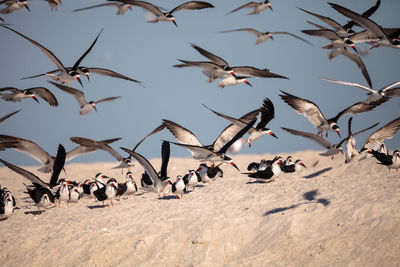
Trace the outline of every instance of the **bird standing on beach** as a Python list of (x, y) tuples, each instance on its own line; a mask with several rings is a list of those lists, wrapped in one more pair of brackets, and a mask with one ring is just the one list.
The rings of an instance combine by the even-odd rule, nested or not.
[(173, 184), (170, 180), (169, 182), (172, 186), (172, 193), (176, 195), (175, 196), (177, 199), (179, 194), (180, 195), (180, 199), (182, 199), (183, 195), (186, 191), (186, 186), (183, 180), (181, 175), (178, 175), (176, 178), (176, 180)]

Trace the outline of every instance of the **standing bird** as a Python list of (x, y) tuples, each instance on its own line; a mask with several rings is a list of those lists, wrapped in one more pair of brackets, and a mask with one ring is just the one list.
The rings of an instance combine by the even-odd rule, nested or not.
[(119, 197), (125, 194), (126, 195), (132, 195), (133, 197), (136, 195), (134, 195), (137, 191), (137, 186), (133, 178), (133, 176), (132, 172), (128, 171), (126, 174), (126, 182), (124, 183), (118, 183), (118, 187), (117, 196), (119, 196)]
[(145, 177), (151, 179), (147, 183), (151, 189), (157, 193), (160, 198), (160, 193), (164, 193), (166, 186), (171, 183), (170, 179), (167, 174), (167, 169), (170, 156), (170, 145), (168, 141), (163, 141), (161, 151), (162, 161), (159, 175), (154, 168), (148, 160), (138, 153), (137, 153), (126, 148), (121, 147), (122, 151), (123, 150), (135, 158), (143, 168), (147, 174)]
[(11, 192), (7, 188), (3, 187), (2, 189), (0, 185), (0, 219), (10, 217), (13, 213), (16, 206), (16, 202), (14, 197)]
[(55, 83), (51, 81), (47, 81), (50, 83), (54, 85), (60, 89), (74, 96), (80, 107), (80, 115), (84, 115), (90, 112), (94, 109), (97, 113), (97, 110), (96, 105), (102, 102), (106, 102), (114, 100), (120, 98), (120, 96), (114, 97), (109, 97), (96, 101), (89, 101), (89, 102), (85, 99), (84, 94), (83, 92), (77, 89), (67, 86), (60, 84)]
[(117, 185), (117, 183), (113, 180), (109, 179), (111, 180), (106, 183), (108, 184), (101, 184), (104, 186), (92, 192), (98, 201), (102, 201), (103, 207), (104, 208), (105, 208), (105, 204), (103, 203), (107, 200), (110, 200), (111, 205), (113, 206), (113, 204), (112, 200), (116, 195), (118, 190)]
[[(256, 126), (250, 128), (248, 132), (249, 136), (247, 140), (247, 144), (251, 147), (252, 143), (257, 139), (267, 134), (277, 138), (277, 136), (270, 129), (265, 127), (274, 117), (274, 107), (272, 101), (266, 97), (263, 101), (263, 105), (260, 109), (260, 120)], [(212, 111), (216, 115), (224, 118), (241, 127), (241, 128), (245, 127), (247, 123), (242, 121), (220, 113), (213, 110), (204, 105), (207, 108)]]
[(233, 10), (226, 14), (230, 14), (234, 12), (235, 12), (244, 8), (253, 8), (252, 12), (251, 12), (246, 15), (253, 15), (258, 14), (262, 11), (267, 10), (265, 9), (270, 8), (272, 12), (273, 10), (269, 0), (267, 0), (260, 2), (256, 2), (252, 1), (245, 4)]
[(141, 7), (146, 11), (145, 15), (147, 19), (147, 22), (154, 23), (161, 21), (171, 21), (177, 27), (173, 13), (182, 10), (197, 10), (207, 8), (214, 8), (214, 6), (208, 2), (198, 1), (192, 1), (186, 2), (174, 8), (168, 12), (161, 12), (160, 8), (148, 2), (143, 1), (129, 0), (120, 0), (121, 2), (132, 5)]
[(192, 170), (189, 170), (189, 173), (184, 176), (183, 179), (185, 185), (187, 189), (190, 187), (192, 187), (192, 190), (194, 190), (196, 184), (202, 181), (200, 174), (196, 171)]
[(176, 198), (178, 198), (178, 195), (181, 195), (180, 198), (181, 199), (186, 191), (186, 186), (183, 180), (181, 175), (178, 175), (176, 178), (176, 180), (173, 184), (170, 180), (169, 182), (172, 186), (172, 193), (174, 193)]
[(391, 169), (396, 169), (398, 172), (398, 170), (400, 167), (400, 152), (399, 150), (395, 150), (392, 155), (389, 155), (385, 153), (381, 153), (375, 150), (371, 150), (372, 155), (379, 161), (379, 164), (384, 165), (388, 168), (389, 172), (390, 172)]
[(24, 7), (30, 12), (29, 6), (27, 4), (27, 0), (2, 0), (4, 1), (0, 1), (0, 5), (4, 4), (8, 6), (0, 10), (0, 13), (3, 14), (9, 14), (17, 10), (24, 8)]
[(242, 28), (240, 29), (228, 30), (220, 32), (223, 33), (236, 32), (245, 31), (253, 34), (257, 36), (257, 39), (254, 45), (257, 45), (265, 42), (269, 39), (273, 40), (274, 39), (273, 35), (280, 35), (280, 34), (284, 35), (288, 35), (298, 39), (302, 41), (311, 45), (311, 43), (304, 39), (294, 34), (287, 32), (280, 31), (270, 32), (261, 32), (256, 30), (252, 28)]
[[(57, 107), (58, 106), (58, 102), (55, 96), (47, 89), (43, 87), (35, 87), (22, 90), (12, 87), (3, 87), (5, 88), (0, 88), (0, 95), (5, 101), (12, 102), (19, 102), (23, 99), (27, 98), (31, 98), (37, 102), (38, 104), (39, 102), (36, 96), (40, 97), (47, 102), (51, 106)], [(7, 92), (7, 91), (11, 92), (8, 94), (2, 92)]]
[(124, 3), (120, 3), (114, 2), (112, 3), (104, 3), (86, 7), (72, 10), (72, 12), (74, 12), (86, 10), (99, 7), (103, 7), (108, 6), (113, 7), (117, 7), (117, 15), (124, 15), (125, 12), (129, 10), (132, 10), (131, 5), (132, 4)]
[(373, 109), (380, 104), (378, 101), (371, 103), (367, 104), (363, 102), (358, 102), (345, 109), (341, 111), (334, 117), (327, 119), (322, 113), (318, 106), (314, 103), (308, 100), (292, 95), (281, 90), (283, 94), (279, 95), (282, 99), (285, 102), (294, 109), (297, 113), (306, 117), (317, 129), (317, 135), (320, 134), (322, 135), (325, 130), (327, 135), (329, 131), (336, 132), (340, 136), (340, 129), (337, 122), (342, 115), (349, 114), (358, 114), (364, 112), (369, 111)]

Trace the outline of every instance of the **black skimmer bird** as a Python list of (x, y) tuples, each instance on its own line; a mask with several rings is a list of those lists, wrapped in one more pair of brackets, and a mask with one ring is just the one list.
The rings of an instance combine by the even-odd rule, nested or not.
[(196, 184), (201, 182), (202, 180), (201, 176), (200, 175), (197, 171), (193, 170), (189, 170), (189, 173), (185, 175), (184, 174), (183, 180), (186, 187), (188, 190), (191, 186), (192, 188), (193, 191)]
[(294, 163), (290, 164), (282, 164), (280, 165), (281, 169), (284, 173), (292, 173), (301, 171), (301, 168), (307, 168), (305, 164), (299, 159), (297, 159)]
[(96, 107), (99, 103), (112, 101), (116, 99), (120, 98), (120, 96), (114, 97), (109, 97), (105, 98), (95, 101), (89, 101), (89, 102), (85, 99), (84, 92), (81, 91), (75, 88), (74, 88), (60, 84), (55, 83), (51, 81), (47, 81), (50, 83), (54, 85), (60, 89), (74, 96), (80, 107), (80, 112), (79, 110), (80, 115), (84, 115), (87, 114), (93, 110), (97, 112), (97, 108)]
[(209, 168), (210, 167), (206, 165), (208, 164), (203, 163), (202, 162), (196, 171), (199, 175), (200, 177), (202, 182), (205, 183), (210, 183), (211, 181), (212, 180), (208, 177), (207, 173)]
[[(58, 106), (58, 102), (55, 96), (47, 89), (43, 87), (35, 87), (21, 90), (14, 87), (3, 87), (5, 88), (0, 88), (0, 95), (3, 100), (10, 102), (19, 102), (23, 99), (27, 98), (31, 98), (37, 102), (38, 104), (39, 102), (36, 96), (40, 97), (44, 100), (51, 106), (57, 107)], [(3, 92), (8, 92), (7, 91), (11, 93), (5, 93)]]
[[(316, 17), (324, 22), (334, 29), (336, 33), (340, 35), (342, 37), (347, 37), (350, 35), (355, 34), (354, 29), (353, 31), (352, 27), (358, 25), (359, 27), (359, 24), (352, 20), (343, 25), (340, 24), (336, 21), (330, 18), (299, 8), (301, 10), (315, 17)], [(378, 0), (375, 5), (370, 8), (363, 13), (362, 14), (363, 17), (368, 17), (372, 15), (379, 7), (381, 3), (381, 0)], [(320, 26), (313, 23), (311, 23), (321, 29), (324, 29), (325, 27)]]
[(212, 61), (205, 62), (203, 61), (192, 61), (180, 60), (183, 64), (174, 65), (174, 67), (200, 67), (203, 69), (203, 73), (209, 78), (208, 82), (212, 82), (218, 78), (224, 79), (219, 83), (220, 88), (221, 87), (243, 83), (251, 85), (246, 79), (251, 77), (268, 78), (279, 78), (288, 79), (287, 77), (277, 74), (271, 72), (267, 69), (259, 69), (254, 67), (248, 66), (239, 66), (233, 67), (229, 66), (228, 62), (222, 58), (194, 44), (190, 45), (195, 49), (202, 55)]
[(15, 111), (4, 116), (0, 118), (0, 123), (1, 123), (12, 116), (21, 111), (22, 110), (18, 110), (16, 111)]
[(0, 160), (5, 166), (32, 182), (34, 188), (27, 186), (24, 184), (28, 192), (27, 192), (34, 201), (38, 209), (38, 214), (41, 207), (45, 207), (45, 212), (50, 203), (54, 203), (54, 196), (51, 190), (57, 185), (57, 181), (60, 173), (64, 166), (66, 153), (64, 147), (61, 145), (59, 145), (57, 156), (54, 162), (52, 175), (50, 179), (50, 183), (45, 182), (35, 175), (28, 171), (24, 169), (14, 165), (1, 159)]
[(69, 181), (67, 180), (63, 179), (59, 181), (59, 187), (57, 191), (56, 192), (55, 197), (58, 201), (59, 203), (59, 207), (61, 206), (61, 202), (66, 202), (68, 207), (69, 205), (70, 194)]
[(3, 14), (9, 14), (17, 10), (21, 9), (25, 7), (28, 11), (30, 11), (29, 7), (27, 4), (27, 0), (2, 0), (4, 1), (0, 1), (0, 5), (2, 5), (4, 4), (8, 6), (0, 10), (0, 13)]
[(272, 36), (277, 35), (288, 35), (298, 39), (302, 41), (311, 45), (312, 44), (308, 41), (292, 33), (288, 32), (280, 31), (268, 32), (261, 32), (256, 30), (252, 28), (239, 28), (241, 29), (237, 29), (231, 30), (221, 31), (222, 33), (237, 32), (245, 31), (253, 34), (257, 36), (257, 39), (254, 45), (257, 45), (265, 42), (269, 39), (273, 40), (275, 38)]
[(187, 191), (186, 186), (181, 175), (178, 175), (176, 178), (176, 180), (173, 184), (170, 180), (169, 182), (172, 186), (172, 190), (171, 190), (174, 195), (175, 193), (175, 196), (177, 199), (179, 194), (181, 200), (183, 198), (183, 194)]
[(51, 9), (51, 10), (58, 11), (58, 6), (62, 4), (61, 0), (45, 0), (49, 5)]
[(11, 192), (7, 188), (3, 187), (2, 189), (0, 185), (0, 218), (6, 218), (10, 217), (13, 213), (16, 206), (16, 202), (14, 197)]
[(171, 132), (180, 143), (170, 142), (176, 145), (181, 146), (187, 149), (192, 153), (192, 157), (199, 160), (204, 161), (217, 162), (221, 162), (229, 164), (239, 170), (238, 168), (231, 158), (226, 155), (226, 153), (232, 144), (233, 144), (238, 140), (253, 126), (256, 121), (256, 118), (250, 122), (243, 128), (239, 131), (227, 142), (223, 144), (219, 140), (222, 133), (220, 135), (213, 144), (214, 145), (203, 146), (192, 132), (181, 126), (171, 121), (163, 120), (166, 125), (167, 129)]
[(37, 184), (41, 187), (52, 189), (58, 185), (58, 178), (60, 173), (64, 166), (66, 155), (65, 148), (60, 144), (58, 147), (57, 155), (54, 160), (54, 163), (52, 167), (52, 175), (50, 179), (49, 183), (45, 182), (35, 175), (26, 170), (23, 169), (5, 161), (0, 159), (1, 162), (9, 168), (27, 179), (33, 183)]
[[(32, 141), (22, 138), (5, 135), (0, 135), (0, 143), (2, 146), (2, 148), (11, 148), (22, 152), (32, 157), (36, 160), (45, 165), (37, 170), (39, 171), (47, 173), (52, 171), (55, 158), (38, 145)], [(72, 160), (72, 159), (81, 155), (95, 151), (98, 149), (94, 147), (78, 146), (66, 153), (66, 161)], [(109, 144), (120, 139), (108, 139), (110, 140), (97, 141)]]
[(342, 145), (346, 140), (347, 139), (340, 140), (342, 141), (337, 144), (333, 144), (329, 142), (329, 141), (318, 135), (312, 133), (300, 131), (283, 127), (280, 127), (284, 130), (294, 135), (296, 135), (304, 137), (310, 139), (329, 150), (325, 152), (318, 155), (325, 156), (332, 156), (332, 158), (335, 154), (342, 153), (343, 155)]
[[(272, 181), (275, 181), (276, 176), (277, 177), (281, 174), (281, 170), (280, 166), (282, 162), (282, 161), (281, 157), (277, 156), (272, 161), (271, 166), (268, 167), (262, 170), (258, 170), (258, 171), (250, 173), (242, 173), (248, 175), (248, 177), (253, 178), (265, 180), (266, 184)], [(270, 179), (274, 178), (273, 180)]]
[(269, 0), (267, 0), (260, 2), (256, 2), (252, 1), (245, 4), (233, 10), (226, 14), (230, 14), (242, 9), (247, 8), (253, 8), (253, 10), (249, 13), (246, 15), (253, 15), (258, 14), (268, 8), (270, 8), (272, 12), (273, 10), (271, 4)]
[(177, 27), (178, 27), (173, 14), (174, 13), (181, 10), (196, 10), (208, 8), (215, 8), (212, 4), (202, 1), (192, 1), (186, 2), (174, 8), (168, 12), (161, 12), (160, 8), (148, 2), (143, 1), (129, 0), (118, 0), (121, 2), (129, 4), (140, 7), (144, 9), (146, 13), (145, 14), (147, 21), (151, 23), (156, 23), (160, 21), (170, 21)]
[(132, 172), (128, 171), (126, 174), (126, 182), (124, 183), (118, 183), (118, 187), (117, 196), (128, 195), (132, 195), (134, 198), (134, 194), (138, 191), (137, 186), (133, 178), (133, 176)]
[[(122, 79), (134, 82), (143, 87), (142, 82), (138, 80), (128, 77), (112, 70), (104, 68), (92, 67), (79, 66), (76, 68), (76, 72), (80, 75), (85, 75), (90, 82), (89, 74), (91, 73), (95, 73), (106, 76)], [(51, 77), (57, 73), (59, 72), (58, 68), (57, 70), (53, 70), (48, 72), (32, 76), (21, 78), (22, 79), (27, 79), (34, 78), (42, 76), (47, 75)], [(69, 67), (65, 69), (69, 70), (68, 71), (72, 70), (74, 67)], [(63, 82), (66, 83), (68, 82)]]
[[(11, 31), (24, 38), (37, 47), (56, 65), (58, 69), (52, 73), (44, 74), (61, 83), (65, 83), (70, 85), (73, 80), (77, 80), (83, 88), (83, 85), (80, 79), (80, 76), (77, 69), (81, 62), (91, 50), (95, 44), (102, 30), (100, 32), (92, 44), (78, 60), (72, 68), (66, 68), (60, 60), (48, 49), (37, 42), (26, 36), (4, 25), (0, 25), (1, 26)], [(37, 76), (27, 77), (30, 78)], [(40, 76), (42, 75), (37, 75)]]
[[(247, 140), (247, 144), (251, 147), (252, 143), (257, 139), (265, 135), (270, 135), (276, 138), (278, 137), (270, 129), (265, 127), (274, 117), (274, 107), (272, 101), (266, 97), (263, 101), (263, 106), (259, 109), (260, 113), (260, 120), (256, 126), (250, 128), (248, 132), (249, 136)], [(246, 126), (248, 122), (244, 122), (239, 119), (234, 118), (215, 111), (211, 109), (204, 105), (204, 106), (218, 116), (222, 117), (241, 127), (242, 128)]]
[[(71, 141), (80, 145), (83, 146), (97, 150), (103, 150), (107, 152), (117, 160), (121, 164), (113, 168), (125, 168), (129, 169), (133, 164), (129, 158), (124, 158), (117, 152), (112, 148), (111, 148), (107, 142), (101, 141), (97, 141), (92, 139), (81, 137), (71, 137), (70, 139)], [(115, 139), (119, 141), (120, 138)]]
[(295, 135), (301, 136), (310, 139), (329, 150), (327, 151), (318, 155), (325, 156), (332, 156), (332, 159), (335, 154), (341, 153), (343, 154), (342, 144), (349, 141), (348, 140), (353, 136), (357, 135), (374, 127), (379, 123), (377, 123), (367, 128), (350, 135), (342, 140), (337, 144), (333, 144), (328, 141), (322, 137), (318, 135), (316, 135), (312, 133), (295, 130), (283, 127), (280, 127), (284, 130), (287, 131), (292, 134)]
[(331, 82), (345, 85), (357, 87), (366, 91), (367, 91), (368, 98), (362, 102), (369, 104), (372, 102), (380, 101), (378, 102), (381, 103), (386, 102), (382, 100), (388, 100), (392, 97), (400, 97), (400, 87), (396, 87), (394, 86), (400, 85), (400, 81), (394, 82), (387, 85), (379, 90), (375, 90), (369, 87), (356, 83), (340, 81), (323, 77), (319, 77), (322, 79)]
[(70, 188), (69, 193), (69, 201), (66, 203), (77, 203), (80, 199), (82, 195), (82, 193), (79, 186), (79, 185), (75, 184)]
[(256, 172), (261, 170), (265, 170), (266, 168), (271, 166), (272, 162), (273, 161), (269, 160), (261, 159), (259, 163), (257, 162), (252, 162), (248, 165), (247, 170), (250, 171)]
[(171, 181), (167, 174), (167, 169), (170, 156), (170, 145), (168, 141), (163, 141), (161, 151), (162, 162), (160, 171), (159, 175), (154, 168), (148, 160), (140, 154), (130, 150), (126, 148), (121, 147), (122, 151), (123, 150), (135, 158), (143, 168), (148, 175), (142, 178), (149, 178), (151, 181), (151, 185), (149, 181), (145, 182), (150, 188), (158, 194), (158, 197), (160, 197), (160, 194), (165, 192), (166, 187)]
[(110, 200), (111, 205), (113, 206), (112, 198), (116, 197), (118, 189), (117, 184), (117, 182), (113, 180), (110, 180), (106, 183), (108, 184), (101, 184), (104, 186), (93, 191), (93, 195), (95, 196), (98, 201), (102, 201), (103, 207), (104, 208), (105, 208), (105, 204), (103, 203), (107, 200)]
[[(180, 125), (172, 121), (163, 119), (163, 124), (174, 136), (178, 141), (184, 144), (190, 144), (199, 146), (203, 146), (202, 145), (195, 135), (194, 133)], [(221, 148), (242, 129), (238, 126), (232, 124), (229, 125), (223, 130), (210, 147), (213, 146), (214, 150), (218, 150)], [(248, 121), (254, 120), (258, 112), (258, 110), (255, 112), (249, 113), (243, 116), (243, 120)], [(192, 152), (192, 156), (196, 159), (201, 159), (201, 153)], [(242, 144), (242, 142), (239, 138), (236, 143)]]
[(379, 164), (385, 165), (388, 169), (390, 173), (391, 168), (392, 169), (396, 169), (398, 172), (398, 170), (400, 167), (400, 151), (395, 149), (392, 155), (389, 155), (385, 153), (381, 153), (375, 150), (371, 150), (370, 152), (379, 162)]
[(279, 96), (299, 114), (305, 116), (317, 129), (316, 135), (321, 134), (321, 136), (325, 130), (327, 135), (328, 131), (336, 132), (340, 136), (340, 129), (337, 122), (342, 115), (349, 114), (358, 114), (364, 112), (369, 111), (375, 108), (380, 103), (378, 102), (370, 103), (358, 102), (348, 107), (341, 111), (334, 117), (327, 119), (322, 113), (320, 109), (316, 104), (311, 101), (295, 96), (281, 90), (283, 94)]
[(117, 10), (117, 15), (124, 15), (125, 12), (129, 10), (132, 10), (131, 4), (125, 3), (121, 3), (113, 2), (111, 3), (104, 3), (86, 7), (72, 10), (72, 12), (82, 11), (94, 8), (101, 7), (115, 7), (119, 10)]
[(370, 86), (372, 87), (371, 79), (366, 67), (361, 57), (354, 53), (349, 52), (346, 47), (350, 47), (358, 53), (357, 48), (356, 50), (355, 44), (350, 38), (346, 37), (342, 37), (334, 31), (329, 29), (318, 29), (316, 30), (302, 30), (302, 32), (309, 35), (314, 36), (322, 37), (330, 40), (330, 43), (322, 47), (324, 49), (330, 49), (332, 50), (328, 55), (329, 60), (333, 60), (336, 57), (340, 55), (344, 55), (352, 61), (357, 64), (358, 68), (361, 70), (362, 74)]
[(384, 141), (387, 139), (391, 139), (400, 129), (400, 117), (398, 117), (383, 126), (371, 134), (367, 139), (362, 149), (357, 152), (355, 156), (361, 160), (367, 158), (370, 154), (372, 149), (381, 153), (387, 153), (386, 148)]
[(376, 46), (388, 46), (394, 48), (400, 48), (400, 40), (387, 35), (381, 26), (380, 27), (377, 23), (366, 17), (353, 11), (339, 5), (333, 3), (329, 3), (331, 6), (333, 8), (340, 13), (356, 22), (364, 28), (371, 32), (371, 33), (377, 37), (380, 41), (377, 42)]

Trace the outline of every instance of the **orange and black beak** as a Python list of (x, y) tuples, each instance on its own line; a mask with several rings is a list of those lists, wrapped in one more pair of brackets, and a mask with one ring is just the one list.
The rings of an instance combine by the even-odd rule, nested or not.
[(233, 161), (229, 163), (234, 167), (239, 171), (241, 171), (239, 169)]
[(275, 138), (278, 139), (278, 137), (271, 131), (269, 134)]
[(83, 89), (83, 85), (81, 80), (78, 74), (76, 77), (76, 79), (80, 84)]

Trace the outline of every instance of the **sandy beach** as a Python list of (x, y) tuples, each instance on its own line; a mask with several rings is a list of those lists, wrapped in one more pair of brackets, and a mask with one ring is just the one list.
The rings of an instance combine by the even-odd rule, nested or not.
[[(157, 194), (140, 190), (140, 179), (143, 169), (137, 162), (132, 170), (139, 190), (134, 198), (114, 200), (114, 206), (102, 207), (101, 203), (85, 197), (75, 204), (52, 207), (45, 213), (36, 216), (36, 208), (29, 196), (23, 193), (25, 189), (23, 183), (30, 184), (27, 180), (5, 167), (0, 167), (0, 184), (10, 189), (16, 198), (18, 208), (10, 218), (0, 222), (0, 261), (2, 266), (202, 266), (345, 266), (399, 266), (400, 259), (400, 174), (377, 164), (374, 158), (350, 164), (344, 164), (344, 157), (340, 155), (334, 159), (319, 156), (317, 151), (304, 151), (291, 154), (295, 159), (301, 158), (307, 167), (301, 173), (281, 174), (273, 183), (262, 183), (251, 179), (230, 166), (223, 166), (224, 177), (211, 184), (201, 184), (178, 200), (170, 194), (158, 199)], [(69, 180), (83, 181), (101, 172), (122, 182), (126, 179), (113, 161), (91, 164), (65, 164)], [(168, 173), (174, 181), (177, 174), (185, 175), (188, 170), (197, 168), (199, 163), (189, 158), (171, 158)], [(276, 155), (236, 155), (232, 158), (243, 173), (250, 162), (272, 158)], [(37, 171), (37, 167), (25, 167), (47, 182), (50, 177)], [(150, 159), (157, 170), (161, 163), (161, 159)], [(67, 176), (62, 172), (61, 178)]]

